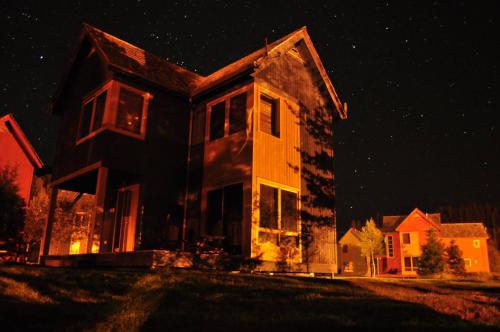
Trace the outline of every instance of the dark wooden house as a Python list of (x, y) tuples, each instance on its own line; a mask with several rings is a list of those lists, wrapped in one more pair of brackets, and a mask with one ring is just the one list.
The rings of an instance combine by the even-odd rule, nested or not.
[[(217, 243), (231, 254), (259, 258), (270, 263), (284, 258), (289, 263), (312, 263), (336, 270), (336, 245), (333, 170), (333, 121), (346, 118), (346, 108), (341, 103), (304, 27), (207, 76), (201, 76), (88, 25), (84, 25), (76, 51), (52, 104), (52, 112), (61, 119), (53, 170), (52, 199), (54, 203), (59, 188), (95, 195), (95, 209), (89, 229), (89, 240), (85, 253), (142, 252), (153, 249), (185, 249), (198, 241)], [(50, 259), (50, 243), (54, 205), (52, 203), (41, 251), (42, 261)]]

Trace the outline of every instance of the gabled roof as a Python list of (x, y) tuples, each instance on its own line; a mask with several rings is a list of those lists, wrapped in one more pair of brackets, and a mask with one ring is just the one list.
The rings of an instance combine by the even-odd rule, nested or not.
[(420, 209), (416, 208), (407, 215), (383, 216), (382, 227), (382, 232), (392, 232), (397, 231), (397, 228), (408, 218), (415, 213), (419, 215), (426, 220), (436, 228), (439, 229), (441, 224), (441, 217), (439, 213), (432, 213), (430, 214), (422, 212)]
[[(341, 102), (333, 86), (305, 27), (303, 27), (252, 53), (224, 67), (205, 77), (199, 75), (189, 70), (171, 63), (138, 47), (87, 24), (84, 24), (80, 37), (79, 46), (87, 38), (95, 48), (103, 63), (114, 70), (149, 81), (186, 97), (192, 97), (207, 91), (246, 72), (253, 72), (268, 61), (280, 55), (285, 53), (300, 41), (304, 41), (316, 69), (321, 77), (327, 92), (336, 108), (341, 119), (347, 118), (347, 105)], [(74, 53), (70, 67), (61, 83), (51, 105), (56, 104), (77, 58), (78, 51)]]
[(110, 68), (122, 73), (140, 78), (158, 85), (184, 96), (189, 96), (196, 86), (202, 77), (199, 75), (184, 68), (174, 64), (140, 48), (90, 25), (84, 23), (83, 28), (80, 34), (78, 45), (74, 52), (68, 69), (59, 85), (56, 93), (53, 98), (51, 107), (57, 104), (59, 98), (74, 66), (84, 40), (88, 39), (96, 50), (102, 62)]
[(87, 24), (84, 24), (83, 33), (89, 36), (95, 47), (97, 48), (105, 63), (125, 73), (137, 76), (160, 85), (183, 95), (189, 96), (192, 90), (196, 87), (201, 76), (184, 68), (169, 62), (151, 53)]
[(340, 238), (339, 243), (343, 241), (344, 237), (346, 237), (349, 233), (353, 235), (354, 238), (360, 241), (361, 241), (360, 233), (361, 232), (353, 227), (352, 227), (348, 229), (344, 235)]
[(485, 226), (481, 223), (442, 223), (441, 226), (441, 236), (445, 238), (469, 238), (473, 237), (478, 238), (487, 238), (488, 234)]
[(43, 167), (43, 163), (35, 150), (19, 125), (12, 114), (6, 114), (0, 118), (0, 124), (4, 124), (7, 129), (12, 135), (23, 151), (35, 169), (39, 169)]
[(248, 55), (218, 70), (201, 80), (193, 95), (201, 93), (247, 71), (254, 71), (268, 61), (285, 53), (296, 45), (299, 41), (303, 40), (311, 56), (312, 60), (322, 79), (326, 89), (341, 119), (347, 118), (347, 105), (341, 102), (313, 44), (307, 32), (307, 28), (305, 26)]

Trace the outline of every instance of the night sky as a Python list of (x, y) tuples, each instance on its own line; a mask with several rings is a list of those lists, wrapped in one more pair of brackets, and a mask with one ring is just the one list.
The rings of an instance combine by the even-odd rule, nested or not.
[(47, 106), (67, 66), (83, 21), (200, 74), (207, 74), (263, 46), (266, 36), (271, 42), (305, 24), (342, 101), (349, 103), (349, 119), (335, 124), (336, 201), (339, 229), (345, 229), (352, 219), (363, 220), (377, 214), (404, 214), (416, 207), (431, 212), (440, 206), (476, 202), (500, 203), (499, 186), (500, 181), (499, 76), (498, 67), (500, 43), (499, 9), (495, 2), (475, 1), (419, 2), (415, 5), (397, 2), (333, 1), (312, 5), (305, 1), (256, 1), (241, 3), (230, 1), (156, 1), (4, 1), (0, 3), (0, 114), (13, 113), (46, 164), (51, 164), (56, 136), (57, 118), (48, 113)]

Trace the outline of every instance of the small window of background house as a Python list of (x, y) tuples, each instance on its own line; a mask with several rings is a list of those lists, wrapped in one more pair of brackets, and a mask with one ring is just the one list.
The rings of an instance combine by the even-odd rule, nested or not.
[(261, 95), (260, 100), (260, 129), (261, 131), (276, 137), (280, 137), (279, 129), (280, 123), (279, 104), (279, 100), (271, 98), (265, 95)]
[(225, 110), (225, 102), (222, 102), (212, 106), (210, 114), (210, 141), (212, 141), (223, 137), (224, 135)]

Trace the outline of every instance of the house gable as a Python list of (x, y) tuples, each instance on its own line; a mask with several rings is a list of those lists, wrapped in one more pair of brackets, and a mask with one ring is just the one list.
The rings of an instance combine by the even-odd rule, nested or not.
[(440, 229), (439, 224), (436, 223), (428, 218), (425, 213), (424, 213), (418, 209), (414, 209), (396, 228), (396, 231), (401, 232), (425, 232), (429, 230), (433, 229), (437, 231)]

